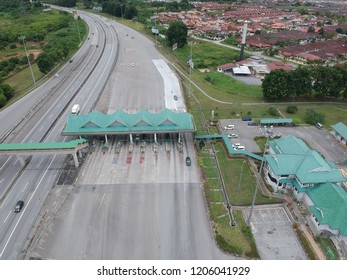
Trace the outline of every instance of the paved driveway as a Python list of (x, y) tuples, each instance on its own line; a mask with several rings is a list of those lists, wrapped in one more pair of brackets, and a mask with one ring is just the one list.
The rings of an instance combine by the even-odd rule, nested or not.
[[(299, 260), (308, 259), (292, 227), (292, 224), (286, 212), (282, 206), (259, 206), (254, 208), (251, 220), (252, 231), (254, 236), (259, 254), (262, 260)], [(245, 219), (247, 220), (249, 216), (249, 210), (244, 210)]]

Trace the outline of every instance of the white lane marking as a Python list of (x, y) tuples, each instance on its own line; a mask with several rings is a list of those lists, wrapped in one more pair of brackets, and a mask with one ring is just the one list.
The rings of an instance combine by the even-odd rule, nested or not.
[(37, 167), (38, 169), (43, 161), (43, 158), (42, 158)]
[(28, 181), (22, 190), (23, 193), (24, 191), (28, 185), (29, 183)]
[(3, 182), (4, 178), (3, 177), (0, 181), (0, 184)]
[(5, 224), (8, 218), (12, 212), (11, 210), (5, 219), (4, 222)]
[(14, 162), (13, 165), (16, 165), (17, 161), (18, 161), (18, 157)]
[[(27, 208), (26, 206), (23, 211), (20, 213), (22, 213), (19, 218), (12, 231), (0, 254), (0, 258), (1, 258), (8, 245), (8, 244), (14, 233), (25, 212)], [(37, 186), (31, 196), (27, 204), (28, 205), (29, 205), (33, 197), (37, 191), (43, 180), (43, 179), (46, 175), (46, 174), (50, 168), (56, 156), (57, 155), (54, 155), (48, 167), (38, 183)]]
[(12, 157), (12, 154), (4, 163), (0, 168), (0, 170), (3, 168)]

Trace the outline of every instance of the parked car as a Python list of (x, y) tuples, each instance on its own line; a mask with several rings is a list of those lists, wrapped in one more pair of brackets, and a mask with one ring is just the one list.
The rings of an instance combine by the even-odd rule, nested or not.
[(233, 134), (228, 134), (228, 138), (238, 138), (238, 134), (232, 133)]
[(231, 145), (235, 148), (237, 148), (238, 146), (242, 146), (241, 145), (240, 143), (236, 143)]
[(254, 120), (253, 122), (248, 122), (248, 126), (257, 126), (257, 124)]
[(19, 200), (16, 204), (14, 210), (14, 212), (20, 212), (24, 205), (24, 202), (21, 200)]
[(245, 147), (243, 146), (238, 146), (234, 149), (239, 150), (245, 150)]
[(315, 125), (318, 129), (322, 130), (320, 129), (323, 129), (323, 125), (319, 123), (315, 123), (317, 124)]
[(234, 129), (234, 125), (230, 124), (228, 125), (227, 125), (223, 128), (226, 130), (233, 130)]
[(186, 158), (186, 164), (187, 166), (191, 166), (191, 160), (189, 156), (187, 157)]
[(177, 95), (174, 95), (174, 100), (178, 100), (178, 99)]
[(244, 117), (243, 116), (242, 121), (252, 121), (252, 117), (246, 116), (248, 117)]

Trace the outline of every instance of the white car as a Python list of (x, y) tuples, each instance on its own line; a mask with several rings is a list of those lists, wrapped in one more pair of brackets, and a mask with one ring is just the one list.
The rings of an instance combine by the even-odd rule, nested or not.
[(234, 129), (234, 125), (230, 124), (226, 126), (223, 128), (226, 130), (233, 130)]
[(243, 146), (238, 146), (234, 148), (237, 150), (245, 150), (245, 147)]
[(233, 134), (228, 134), (228, 138), (238, 138), (238, 134), (232, 133)]

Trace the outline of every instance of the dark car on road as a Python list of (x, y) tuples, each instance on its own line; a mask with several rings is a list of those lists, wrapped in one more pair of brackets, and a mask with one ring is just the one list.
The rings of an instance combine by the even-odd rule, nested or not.
[(15, 207), (14, 212), (20, 212), (24, 205), (24, 202), (21, 200), (20, 200), (16, 203)]
[(248, 126), (255, 126), (258, 124), (254, 121), (252, 122), (248, 122)]
[(191, 166), (191, 160), (189, 156), (187, 157), (186, 158), (186, 164), (187, 166)]

